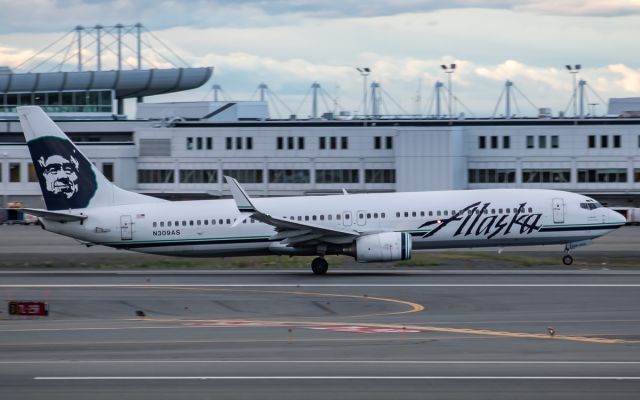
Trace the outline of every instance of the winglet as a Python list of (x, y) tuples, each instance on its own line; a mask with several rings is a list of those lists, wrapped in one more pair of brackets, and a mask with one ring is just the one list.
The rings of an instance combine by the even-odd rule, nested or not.
[(230, 188), (233, 197), (237, 207), (240, 212), (246, 212), (251, 213), (257, 211), (250, 198), (244, 190), (240, 185), (237, 180), (229, 176), (224, 176)]

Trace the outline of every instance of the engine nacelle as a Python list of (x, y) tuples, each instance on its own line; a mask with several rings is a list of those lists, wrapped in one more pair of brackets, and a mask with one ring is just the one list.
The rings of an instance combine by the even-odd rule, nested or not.
[(409, 233), (391, 232), (374, 234), (358, 237), (355, 242), (355, 254), (352, 254), (358, 262), (377, 262), (406, 260), (411, 258), (412, 244), (411, 236)]

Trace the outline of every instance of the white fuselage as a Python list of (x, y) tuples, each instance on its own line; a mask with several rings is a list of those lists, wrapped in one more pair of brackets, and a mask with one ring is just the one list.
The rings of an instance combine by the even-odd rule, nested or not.
[[(593, 200), (577, 194), (551, 190), (502, 189), (498, 190), (468, 190), (452, 191), (269, 198), (253, 199), (257, 207), (272, 216), (333, 228), (348, 228), (363, 234), (385, 232), (407, 232), (411, 234), (414, 249), (452, 248), (573, 243), (601, 236), (624, 224), (624, 219), (619, 214), (602, 207), (590, 209), (580, 205)], [(316, 254), (315, 248), (293, 249), (272, 238), (276, 232), (273, 226), (247, 219), (233, 227), (234, 220), (241, 216), (233, 199), (170, 202), (89, 208), (73, 212), (88, 215), (85, 221), (63, 223), (43, 221), (47, 230), (73, 237), (84, 242), (156, 254), (187, 256), (236, 256), (262, 254)], [(336, 244), (345, 239), (336, 238)]]

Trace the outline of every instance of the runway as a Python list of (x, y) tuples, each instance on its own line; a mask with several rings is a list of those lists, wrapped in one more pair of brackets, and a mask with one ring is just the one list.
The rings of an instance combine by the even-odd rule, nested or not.
[[(640, 273), (617, 271), (391, 271), (340, 271), (322, 277), (312, 276), (306, 271), (182, 272), (0, 272), (0, 286), (4, 299), (47, 300), (51, 316), (38, 319), (10, 318), (3, 308), (0, 323), (0, 399), (111, 399), (118, 396), (129, 399), (294, 398), (402, 399), (423, 398), (526, 399), (530, 398), (631, 399), (640, 394)], [(547, 332), (550, 326), (556, 331), (553, 337)]]

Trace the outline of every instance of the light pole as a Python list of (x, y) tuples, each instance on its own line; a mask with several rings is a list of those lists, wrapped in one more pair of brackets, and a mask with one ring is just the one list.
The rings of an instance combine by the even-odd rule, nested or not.
[(448, 66), (444, 64), (441, 65), (441, 67), (447, 75), (448, 77), (448, 96), (449, 94), (448, 112), (450, 119), (453, 115), (452, 108), (452, 75), (455, 71), (457, 65), (453, 63)]
[(367, 76), (371, 73), (371, 69), (367, 67), (356, 67), (357, 70), (363, 78), (363, 115), (366, 115), (367, 109)]
[(577, 64), (573, 66), (571, 65), (567, 65), (565, 66), (566, 68), (572, 76), (573, 78), (573, 96), (572, 94), (573, 101), (574, 117), (578, 116), (577, 107), (576, 97), (577, 91), (577, 75), (579, 72), (581, 68), (581, 64)]

